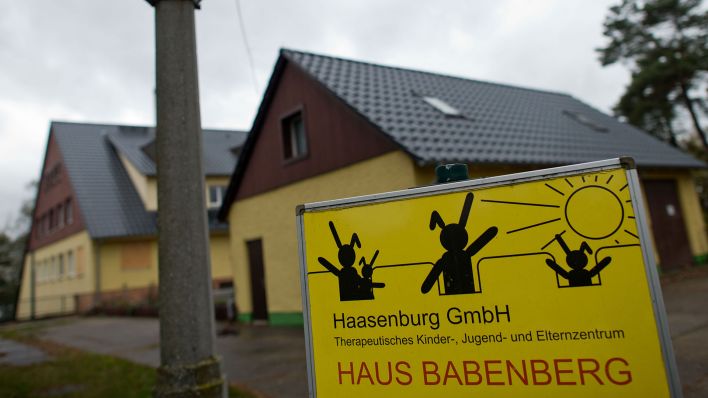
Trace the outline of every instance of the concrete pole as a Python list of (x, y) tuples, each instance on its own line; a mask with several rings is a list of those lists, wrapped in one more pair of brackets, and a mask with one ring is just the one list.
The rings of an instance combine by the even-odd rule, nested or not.
[(202, 138), (199, 105), (194, 10), (200, 3), (196, 0), (148, 0), (155, 8), (156, 21), (157, 167), (158, 199), (159, 291), (161, 360), (154, 397), (226, 397), (226, 386), (219, 361), (214, 354), (214, 318), (202, 159)]

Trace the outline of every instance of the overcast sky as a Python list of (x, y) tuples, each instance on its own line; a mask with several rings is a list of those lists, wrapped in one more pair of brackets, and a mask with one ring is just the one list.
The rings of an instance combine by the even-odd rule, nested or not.
[[(431, 1), (401, 0), (239, 0), (253, 65), (251, 69), (239, 23), (236, 0), (204, 0), (197, 14), (197, 27), (202, 123), (203, 127), (249, 130), (280, 48), (282, 47), (476, 79), (568, 93), (608, 113), (630, 77), (623, 66), (600, 67), (594, 49), (603, 45), (602, 22), (612, 1), (561, 0)], [(154, 124), (154, 10), (143, 0), (0, 0), (0, 207), (0, 229), (15, 217), (23, 200), (34, 194), (24, 187), (29, 181), (38, 179), (51, 120), (144, 125)]]

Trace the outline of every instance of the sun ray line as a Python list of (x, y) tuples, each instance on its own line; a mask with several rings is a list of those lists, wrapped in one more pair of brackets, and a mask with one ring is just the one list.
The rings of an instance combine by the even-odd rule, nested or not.
[(566, 183), (572, 188), (574, 188), (574, 186), (566, 177), (565, 179)]
[(560, 206), (558, 205), (545, 204), (537, 203), (522, 202), (504, 201), (499, 200), (483, 199), (482, 202), (494, 203), (503, 204), (519, 205), (528, 206), (545, 207), (556, 208), (560, 208)]
[(609, 184), (612, 179), (613, 179), (614, 175), (610, 175), (609, 179), (607, 180), (605, 184), (607, 184), (605, 185)]
[(595, 182), (597, 182), (598, 178), (597, 174), (594, 179)]
[(624, 202), (628, 203), (631, 203), (632, 202), (631, 199), (629, 199)]
[(635, 216), (627, 216), (628, 219), (635, 219)]
[[(552, 239), (541, 248), (540, 250), (543, 250), (551, 244), (556, 240), (555, 235), (553, 239)], [(564, 230), (558, 234), (557, 235), (561, 236), (567, 231), (565, 230)]]
[(624, 229), (624, 233), (625, 232), (630, 235), (638, 239), (640, 239), (638, 238), (640, 237), (635, 234), (631, 232), (626, 229)]
[(626, 184), (619, 190), (620, 192), (626, 189), (628, 185), (629, 184)]
[(535, 224), (527, 226), (513, 230), (508, 231), (507, 234), (510, 234), (528, 229), (540, 226), (558, 221), (560, 221), (560, 218), (556, 218), (554, 219)]
[(582, 182), (585, 182), (585, 176), (583, 176), (585, 175), (581, 176), (582, 180)]
[(556, 192), (562, 196), (565, 196), (565, 194), (561, 191), (553, 187), (547, 183), (545, 183), (545, 187), (546, 186), (552, 190)]

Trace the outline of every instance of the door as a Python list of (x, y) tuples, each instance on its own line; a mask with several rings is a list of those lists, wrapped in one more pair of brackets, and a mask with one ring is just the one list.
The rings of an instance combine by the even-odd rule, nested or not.
[(264, 268), (262, 246), (262, 239), (246, 241), (248, 254), (250, 275), (250, 281), (252, 305), (252, 316), (254, 321), (268, 321), (268, 315), (265, 282)]
[(682, 267), (689, 266), (692, 262), (692, 257), (677, 191), (676, 182), (672, 180), (645, 180), (643, 183), (646, 193), (652, 225), (654, 240), (659, 257), (659, 262), (663, 271), (677, 270)]

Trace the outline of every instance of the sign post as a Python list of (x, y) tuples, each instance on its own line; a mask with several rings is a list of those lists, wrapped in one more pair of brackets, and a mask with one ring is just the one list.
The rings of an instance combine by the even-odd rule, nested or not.
[(681, 397), (680, 388), (636, 171), (632, 159), (618, 159), (305, 205), (298, 207), (301, 270), (311, 397), (431, 397), (565, 397), (630, 396)]

